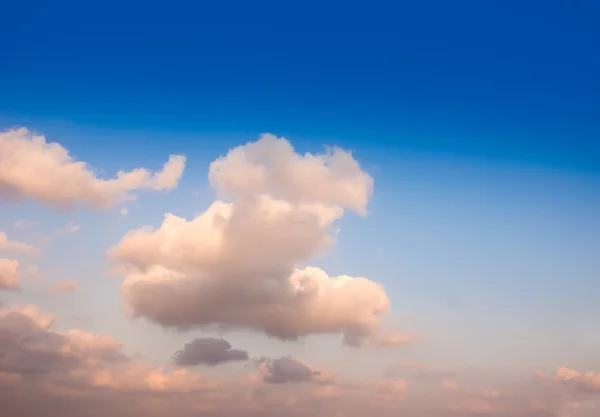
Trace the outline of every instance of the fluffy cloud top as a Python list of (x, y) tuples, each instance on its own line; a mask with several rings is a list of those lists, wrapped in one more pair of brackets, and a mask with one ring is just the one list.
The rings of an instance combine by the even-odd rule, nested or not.
[(34, 255), (39, 253), (39, 249), (30, 244), (25, 243), (14, 240), (10, 240), (5, 232), (0, 232), (0, 251), (7, 251), (19, 253), (29, 255)]
[(176, 188), (185, 166), (185, 156), (171, 155), (160, 172), (152, 173), (141, 167), (128, 172), (120, 171), (114, 179), (99, 179), (85, 162), (75, 160), (64, 147), (57, 143), (47, 142), (44, 136), (34, 134), (24, 127), (0, 133), (0, 195), (9, 198), (31, 198), (45, 204), (64, 209), (80, 204), (96, 208), (106, 209), (126, 201), (136, 200), (131, 191), (146, 189), (161, 190)]
[(198, 338), (189, 343), (185, 344), (184, 349), (177, 352), (174, 356), (174, 361), (177, 365), (184, 366), (202, 365), (214, 366), (223, 363), (233, 361), (242, 361), (248, 359), (248, 352), (241, 350), (233, 349), (230, 343), (224, 339), (208, 338)]
[(0, 290), (18, 290), (20, 287), (20, 283), (21, 273), (19, 269), (20, 265), (20, 261), (14, 260), (4, 259), (0, 258)]
[(258, 141), (237, 147), (229, 151), (227, 155), (216, 160), (210, 165), (209, 178), (211, 185), (224, 196), (233, 198), (266, 194), (291, 202), (317, 202), (325, 204), (337, 204), (348, 207), (361, 213), (366, 213), (367, 204), (373, 189), (373, 179), (363, 171), (351, 153), (338, 148), (331, 149), (325, 154), (315, 155), (308, 153), (302, 156), (298, 154), (287, 140), (270, 134), (263, 134)]
[(326, 251), (335, 239), (334, 222), (344, 215), (344, 205), (364, 212), (373, 181), (349, 154), (337, 149), (330, 155), (296, 155), (287, 140), (264, 136), (257, 142), (238, 147), (211, 165), (210, 182), (219, 190), (233, 198), (232, 202), (216, 201), (202, 214), (191, 221), (168, 213), (157, 230), (147, 227), (128, 232), (109, 252), (109, 257), (129, 271), (121, 287), (130, 315), (146, 317), (162, 325), (183, 329), (194, 326), (218, 325), (224, 328), (244, 328), (260, 331), (283, 340), (292, 340), (312, 334), (342, 333), (347, 344), (386, 346), (403, 344), (415, 339), (414, 335), (401, 333), (385, 334), (380, 329), (381, 316), (390, 310), (390, 302), (382, 286), (366, 278), (343, 275), (331, 277), (323, 270), (314, 267), (298, 268), (300, 263)]

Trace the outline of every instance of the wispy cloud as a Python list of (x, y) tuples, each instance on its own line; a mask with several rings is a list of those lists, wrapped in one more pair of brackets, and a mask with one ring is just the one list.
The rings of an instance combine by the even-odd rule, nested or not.
[(11, 252), (28, 255), (37, 255), (41, 252), (37, 247), (31, 244), (26, 243), (15, 240), (10, 240), (5, 232), (0, 232), (0, 251), (4, 251)]
[(43, 236), (40, 240), (45, 244), (46, 244), (59, 237), (76, 233), (81, 230), (81, 226), (76, 224), (73, 222), (69, 222), (63, 227)]

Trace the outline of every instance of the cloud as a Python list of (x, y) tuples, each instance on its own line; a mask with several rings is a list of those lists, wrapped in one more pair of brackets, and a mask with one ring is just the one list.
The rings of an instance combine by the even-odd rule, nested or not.
[[(41, 417), (50, 414), (65, 417), (139, 416), (152, 417), (171, 415), (186, 417), (201, 415), (237, 417), (273, 417), (282, 415), (300, 417), (357, 417), (368, 415), (387, 417), (402, 415), (419, 417), (554, 417), (551, 412), (539, 409), (530, 410), (525, 395), (513, 403), (502, 403), (503, 397), (496, 395), (457, 394), (448, 405), (428, 397), (421, 402), (410, 394), (410, 387), (404, 379), (370, 380), (357, 381), (325, 372), (290, 357), (260, 360), (258, 373), (214, 380), (184, 369), (168, 369), (133, 360), (124, 353), (124, 346), (115, 339), (80, 330), (54, 331), (54, 317), (35, 306), (16, 306), (0, 311), (0, 401), (6, 414), (16, 417)], [(595, 410), (592, 402), (568, 400), (562, 404), (562, 409), (572, 411), (591, 410), (592, 414), (572, 414), (572, 417), (592, 417)]]
[(337, 204), (348, 207), (361, 213), (366, 213), (366, 207), (373, 190), (373, 178), (363, 171), (351, 153), (338, 148), (329, 149), (327, 153), (314, 155), (309, 153), (302, 156), (296, 153), (290, 143), (284, 138), (279, 138), (270, 134), (263, 134), (258, 141), (239, 146), (229, 151), (226, 156), (219, 158), (210, 165), (209, 178), (211, 186), (226, 198), (240, 198), (262, 194), (268, 194), (281, 199), (295, 203), (302, 202), (317, 202), (325, 204)]
[(93, 387), (108, 388), (125, 391), (131, 391), (180, 392), (187, 393), (197, 391), (214, 385), (206, 381), (197, 375), (183, 369), (166, 372), (161, 368), (154, 368), (146, 364), (140, 363), (123, 366), (115, 370), (105, 369), (101, 369), (87, 375), (87, 383)]
[(24, 329), (47, 329), (51, 327), (54, 322), (54, 317), (50, 314), (43, 311), (38, 307), (33, 305), (16, 305), (0, 311), (0, 323), (7, 324), (6, 320), (12, 318), (17, 320), (24, 324)]
[(117, 341), (109, 337), (96, 335), (76, 329), (65, 332), (55, 332), (50, 330), (54, 322), (53, 316), (40, 310), (37, 306), (16, 306), (0, 311), (0, 344), (2, 348), (2, 354), (0, 358), (0, 371), (25, 375), (42, 375), (73, 370), (89, 366), (125, 360), (121, 344)]
[(70, 235), (78, 232), (81, 230), (81, 226), (76, 224), (72, 222), (68, 222), (65, 226), (50, 233), (42, 237), (42, 242), (47, 243), (61, 236)]
[(9, 240), (7, 234), (3, 232), (0, 232), (0, 251), (5, 251), (18, 253), (28, 255), (35, 255), (39, 254), (39, 249), (32, 245), (14, 240)]
[[(342, 333), (346, 343), (355, 346), (395, 346), (418, 340), (418, 335), (403, 333), (385, 333), (381, 331), (381, 316), (390, 311), (390, 302), (382, 286), (366, 278), (343, 275), (331, 277), (321, 269), (313, 267), (299, 268), (299, 264), (325, 252), (335, 241), (334, 222), (343, 216), (345, 206), (361, 211), (365, 209), (372, 182), (348, 153), (338, 150), (330, 156), (297, 156), (287, 141), (267, 136), (255, 143), (237, 148), (211, 165), (211, 183), (221, 192), (233, 197), (233, 202), (216, 201), (202, 214), (191, 221), (168, 213), (158, 229), (146, 227), (128, 232), (119, 243), (108, 251), (108, 257), (127, 271), (121, 289), (131, 317), (146, 317), (164, 326), (185, 329), (196, 326), (218, 325), (225, 329), (243, 328), (259, 331), (282, 340), (293, 340), (313, 334)], [(321, 188), (315, 192), (302, 181), (305, 176)], [(287, 168), (276, 163), (280, 154)], [(255, 178), (249, 182), (243, 182), (243, 178)]]
[(141, 167), (128, 172), (119, 171), (116, 177), (111, 179), (99, 179), (85, 162), (75, 160), (64, 147), (57, 143), (47, 142), (44, 136), (34, 134), (24, 127), (0, 133), (0, 196), (11, 199), (33, 199), (41, 203), (61, 209), (68, 209), (80, 204), (99, 209), (107, 209), (126, 201), (136, 200), (133, 191), (146, 189), (157, 190), (168, 190), (176, 187), (185, 167), (185, 157), (178, 155), (171, 155), (160, 172), (152, 173)]
[(77, 283), (73, 281), (59, 281), (54, 284), (52, 288), (52, 292), (55, 293), (62, 293), (74, 291), (77, 287)]
[(183, 350), (176, 352), (173, 359), (177, 365), (182, 366), (204, 365), (213, 366), (223, 363), (233, 361), (241, 361), (248, 360), (248, 355), (246, 351), (233, 349), (230, 343), (224, 339), (208, 338), (197, 338), (185, 345)]
[(263, 359), (258, 362), (260, 363), (259, 370), (263, 381), (267, 383), (278, 384), (288, 383), (311, 382), (326, 383), (331, 381), (331, 376), (318, 371), (306, 364), (290, 357), (284, 357), (276, 359)]
[(600, 394), (600, 373), (589, 371), (581, 371), (562, 366), (556, 370), (553, 374), (548, 375), (542, 373), (538, 373), (538, 379), (549, 381), (565, 386), (570, 387), (587, 392), (598, 393)]
[(16, 260), (4, 259), (0, 258), (0, 290), (16, 290), (20, 289), (20, 283), (21, 273), (19, 269), (20, 265), (20, 262)]

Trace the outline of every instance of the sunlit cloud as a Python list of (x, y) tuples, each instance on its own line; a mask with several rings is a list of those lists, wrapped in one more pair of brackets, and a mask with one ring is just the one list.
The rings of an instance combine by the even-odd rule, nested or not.
[(185, 167), (185, 157), (180, 155), (171, 155), (161, 171), (153, 173), (143, 168), (138, 168), (128, 172), (119, 171), (114, 179), (103, 179), (96, 176), (94, 172), (85, 162), (76, 160), (63, 146), (56, 142), (48, 142), (44, 136), (33, 133), (24, 127), (0, 132), (0, 197), (11, 200), (32, 199), (44, 204), (60, 209), (68, 209), (80, 204), (99, 209), (108, 209), (124, 202), (136, 200), (134, 191), (147, 189), (159, 191), (173, 189), (177, 186)]
[(15, 240), (10, 240), (5, 232), (0, 232), (0, 252), (9, 252), (26, 255), (37, 255), (41, 252), (38, 248), (31, 244), (26, 243)]

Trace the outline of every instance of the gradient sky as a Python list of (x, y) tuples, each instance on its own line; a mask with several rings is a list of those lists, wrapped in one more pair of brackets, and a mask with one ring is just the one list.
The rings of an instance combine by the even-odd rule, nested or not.
[[(166, 212), (190, 219), (204, 212), (216, 198), (208, 180), (209, 164), (235, 147), (257, 139), (266, 132), (288, 139), (299, 154), (324, 152), (326, 145), (349, 150), (375, 183), (366, 218), (348, 211), (335, 225), (340, 231), (336, 243), (326, 256), (309, 261), (332, 275), (363, 276), (384, 285), (393, 310), (383, 318), (385, 328), (420, 333), (424, 341), (387, 348), (355, 348), (342, 345), (340, 334), (311, 336), (298, 342), (283, 342), (246, 329), (222, 334), (235, 348), (249, 351), (251, 357), (292, 357), (360, 381), (380, 380), (389, 366), (399, 363), (427, 363), (431, 369), (477, 369), (490, 389), (506, 380), (530, 381), (538, 371), (554, 374), (559, 367), (600, 373), (600, 29), (600, 3), (592, 1), (431, 1), (352, 4), (340, 2), (206, 2), (156, 5), (143, 2), (104, 2), (93, 5), (76, 2), (15, 2), (3, 6), (0, 40), (0, 130), (25, 127), (66, 148), (74, 159), (86, 162), (101, 179), (139, 167), (158, 172), (171, 154), (185, 155), (187, 164), (177, 187), (164, 192), (141, 191), (136, 202), (96, 211), (81, 206), (61, 212), (30, 196), (16, 202), (0, 196), (0, 230), (13, 240), (39, 245), (43, 253), (37, 258), (0, 252), (0, 258), (20, 259), (24, 266), (36, 265), (45, 280), (29, 278), (22, 292), (0, 291), (0, 298), (6, 305), (35, 304), (57, 317), (53, 329), (77, 328), (114, 337), (154, 366), (173, 368), (170, 357), (194, 338), (222, 336), (205, 328), (176, 333), (146, 319), (130, 320), (123, 312), (120, 274), (111, 274), (106, 252), (129, 231), (145, 226), (159, 227)], [(247, 363), (229, 363), (222, 366), (200, 368), (198, 372), (213, 378), (229, 378), (248, 371)], [(78, 284), (73, 293), (49, 294), (51, 284), (65, 279)], [(569, 409), (548, 407), (551, 416), (588, 416), (589, 408)], [(66, 227), (73, 232), (46, 237)]]

